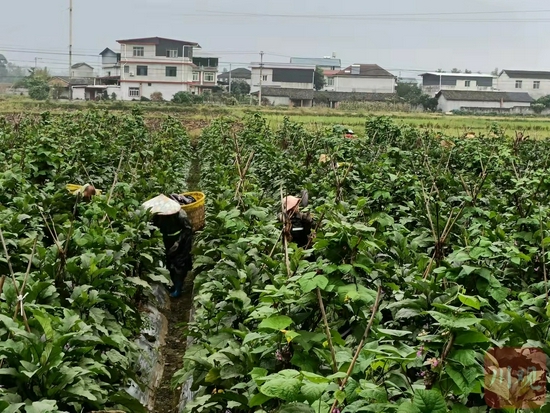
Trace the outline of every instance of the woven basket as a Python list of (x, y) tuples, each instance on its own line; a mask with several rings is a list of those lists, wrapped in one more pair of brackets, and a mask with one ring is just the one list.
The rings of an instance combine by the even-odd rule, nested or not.
[(190, 222), (191, 222), (194, 231), (198, 231), (203, 229), (205, 225), (205, 195), (201, 192), (188, 192), (181, 195), (191, 196), (197, 201), (187, 205), (182, 205), (182, 208), (186, 213)]

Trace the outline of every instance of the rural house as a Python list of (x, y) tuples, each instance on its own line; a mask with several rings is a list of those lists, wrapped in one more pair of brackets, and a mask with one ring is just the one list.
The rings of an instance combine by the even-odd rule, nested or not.
[(529, 93), (533, 98), (537, 99), (545, 96), (550, 95), (550, 72), (542, 71), (509, 70), (508, 70), (502, 70), (497, 79), (498, 91), (519, 92), (521, 91)]
[(445, 113), (457, 110), (476, 112), (492, 112), (515, 113), (529, 113), (531, 110), (530, 105), (534, 100), (528, 93), (522, 92), (477, 91), (451, 90), (442, 90), (435, 95), (438, 100), (438, 108)]
[[(266, 87), (262, 86), (262, 100), (267, 100), (271, 106), (310, 107), (313, 107), (314, 92), (313, 88), (307, 89), (272, 87), (270, 86)], [(259, 89), (258, 91), (252, 92), (252, 95), (258, 96)]]
[(102, 61), (102, 76), (108, 78), (120, 77), (120, 64), (121, 54), (115, 52), (109, 48), (105, 48), (100, 54)]
[(93, 78), (94, 76), (94, 68), (88, 64), (83, 62), (79, 63), (77, 63), (71, 66), (71, 78)]
[(494, 76), (489, 74), (469, 73), (455, 73), (433, 72), (428, 72), (420, 75), (422, 78), (422, 88), (423, 92), (434, 97), (440, 90), (453, 90), (476, 91), (489, 91), (494, 90), (493, 85)]
[(283, 63), (263, 63), (263, 67), (258, 63), (251, 63), (251, 93), (259, 91), (260, 84), (264, 87), (276, 87), (290, 89), (314, 90), (314, 81), (315, 65), (302, 65)]
[(218, 84), (223, 85), (229, 85), (229, 80), (233, 81), (238, 80), (247, 82), (250, 86), (251, 82), (251, 71), (246, 68), (237, 68), (230, 71), (225, 72), (218, 75)]
[[(176, 40), (158, 37), (150, 37), (121, 40), (116, 41), (120, 44), (120, 89), (118, 95), (121, 100), (138, 100), (142, 97), (150, 98), (153, 93), (160, 92), (165, 100), (171, 100), (176, 93), (181, 91), (198, 93), (201, 89), (200, 79), (193, 73), (200, 73), (201, 69), (193, 63), (193, 54), (195, 49), (200, 49), (200, 45), (195, 42)], [(113, 53), (108, 53), (112, 63)], [(114, 69), (110, 75), (117, 74)]]
[(219, 59), (211, 57), (193, 57), (193, 64), (196, 66), (193, 68), (192, 79), (192, 88), (197, 94), (201, 94), (205, 91), (210, 91), (217, 87), (217, 79), (216, 81)]
[(395, 93), (396, 77), (392, 74), (379, 66), (375, 64), (354, 64), (340, 71), (325, 72), (326, 81), (325, 90), (329, 91), (342, 92), (377, 93)]
[[(83, 86), (91, 84), (95, 84), (94, 83), (95, 78), (91, 77), (79, 78), (70, 78), (67, 76), (55, 76), (50, 79), (48, 83), (52, 91), (52, 95), (54, 99), (71, 99), (71, 93), (72, 89), (76, 86)], [(72, 96), (72, 98), (76, 98), (79, 96)]]
[[(362, 102), (394, 102), (398, 100), (397, 94), (383, 93), (340, 92), (328, 91), (317, 91), (313, 90), (270, 87), (262, 87), (262, 100), (265, 99), (271, 106), (307, 107), (311, 107), (315, 105), (327, 106), (331, 108), (337, 108), (341, 102), (357, 101)], [(258, 90), (252, 94), (258, 96)]]

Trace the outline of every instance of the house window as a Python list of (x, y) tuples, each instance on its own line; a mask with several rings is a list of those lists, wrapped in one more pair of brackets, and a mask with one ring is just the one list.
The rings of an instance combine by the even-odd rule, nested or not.
[(199, 72), (193, 72), (193, 81), (199, 81)]
[(515, 88), (517, 89), (521, 89), (522, 87), (522, 80), (516, 80), (515, 84)]
[(330, 77), (331, 78), (327, 78), (327, 80), (326, 85), (329, 86), (334, 86), (334, 78)]
[(215, 78), (215, 74), (212, 72), (205, 72), (204, 77), (204, 81), (207, 82), (214, 82)]
[(166, 55), (166, 57), (171, 58), (177, 58), (178, 56), (178, 50), (167, 50)]
[(129, 90), (129, 97), (140, 97), (140, 89), (135, 87), (130, 87)]
[(540, 81), (534, 81), (533, 84), (533, 89), (540, 89)]
[(148, 86), (151, 87), (152, 85), (152, 83), (148, 83)]
[(137, 66), (136, 71), (137, 76), (147, 76), (148, 74), (148, 66)]
[(267, 81), (268, 80), (268, 76), (267, 75), (263, 75), (262, 78), (263, 81)]
[(177, 75), (177, 67), (169, 66), (167, 66), (166, 69), (166, 77), (176, 77)]
[(144, 55), (144, 47), (139, 46), (135, 46), (134, 48), (133, 46), (133, 56), (136, 57), (143, 57)]
[(124, 73), (129, 73), (130, 71), (130, 66), (126, 65), (124, 67)]
[(465, 83), (465, 87), (469, 88), (471, 86), (471, 82), (470, 80), (466, 80)]

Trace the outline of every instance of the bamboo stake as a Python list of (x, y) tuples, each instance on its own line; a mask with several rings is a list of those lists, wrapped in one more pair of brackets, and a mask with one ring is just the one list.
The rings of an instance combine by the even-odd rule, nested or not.
[[(381, 298), (382, 292), (382, 288), (381, 284), (378, 288), (376, 299), (372, 311), (371, 317), (363, 335), (362, 339), (358, 346), (351, 363), (347, 371), (346, 376), (343, 380), (340, 386), (340, 390), (343, 391), (357, 361), (359, 355), (363, 347), (373, 323), (375, 317), (377, 313)], [(334, 411), (338, 404), (338, 400), (335, 400), (330, 410), (330, 413)]]

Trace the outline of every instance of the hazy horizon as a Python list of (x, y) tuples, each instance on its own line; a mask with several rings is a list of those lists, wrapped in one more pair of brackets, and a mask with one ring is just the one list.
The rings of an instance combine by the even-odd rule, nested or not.
[[(251, 0), (236, 0), (230, 3), (218, 0), (180, 2), (173, 0), (120, 0), (116, 2), (103, 0), (81, 3), (74, 0), (73, 63), (86, 62), (98, 69), (100, 64), (99, 52), (108, 47), (118, 50), (117, 39), (157, 36), (198, 42), (203, 48), (199, 55), (220, 57), (220, 72), (225, 67), (246, 67), (250, 62), (259, 60), (259, 51), (264, 50), (264, 61), (289, 61), (290, 57), (324, 57), (335, 53), (345, 66), (355, 63), (374, 63), (397, 74), (400, 70), (404, 77), (416, 76), (422, 71), (461, 69), (486, 72), (496, 69), (550, 70), (550, 55), (545, 54), (543, 31), (546, 21), (550, 22), (550, 8), (546, 10), (542, 0), (526, 0), (521, 5), (509, 0), (462, 0), (460, 4), (451, 1), (419, 0), (415, 2), (396, 0), (371, 5), (356, 1), (338, 3), (326, 0), (316, 0), (314, 9), (304, 3), (287, 0), (261, 5)], [(7, 3), (2, 9), (9, 18), (0, 37), (0, 51), (10, 62), (27, 67), (37, 66), (48, 67), (53, 73), (68, 72), (69, 18), (69, 0), (58, 1), (54, 4), (40, 0)]]

